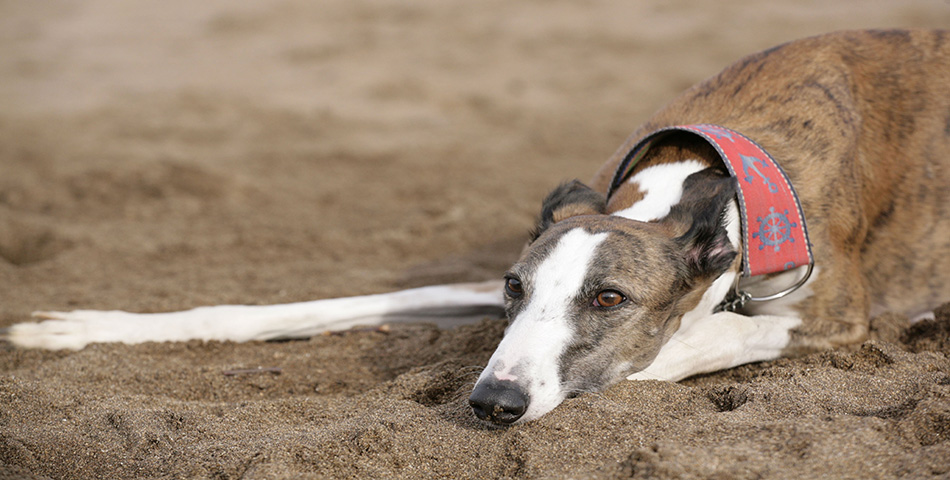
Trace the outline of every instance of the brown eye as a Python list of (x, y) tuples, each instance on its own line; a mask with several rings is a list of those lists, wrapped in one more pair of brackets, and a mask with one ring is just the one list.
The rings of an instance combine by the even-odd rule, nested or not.
[(614, 290), (605, 290), (598, 293), (593, 302), (592, 305), (596, 307), (605, 307), (603, 308), (615, 307), (623, 303), (626, 299), (623, 294)]
[(515, 278), (508, 278), (506, 281), (505, 288), (506, 294), (513, 298), (517, 298), (521, 296), (524, 292), (523, 287), (521, 281)]

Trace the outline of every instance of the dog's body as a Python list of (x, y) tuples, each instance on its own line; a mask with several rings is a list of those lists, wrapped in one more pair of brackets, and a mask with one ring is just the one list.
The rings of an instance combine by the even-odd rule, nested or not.
[[(789, 43), (746, 58), (686, 92), (650, 119), (595, 176), (590, 188), (576, 182), (562, 186), (546, 199), (537, 233), (504, 282), (432, 287), (378, 295), (263, 307), (221, 306), (164, 314), (89, 311), (36, 313), (47, 322), (12, 326), (6, 337), (20, 346), (75, 349), (96, 341), (140, 342), (200, 338), (238, 341), (309, 336), (326, 330), (428, 316), (458, 322), (505, 309), (512, 324), (477, 383), (470, 401), (478, 417), (503, 424), (538, 418), (573, 393), (600, 389), (621, 379), (679, 379), (740, 364), (864, 341), (871, 315), (888, 310), (919, 317), (950, 298), (950, 32), (869, 31), (836, 33)], [(733, 179), (723, 174), (722, 160), (712, 147), (690, 135), (670, 135), (651, 147), (631, 177), (605, 198), (621, 160), (643, 136), (661, 127), (699, 123), (720, 124), (754, 139), (782, 165), (797, 190), (808, 226), (816, 269), (803, 287), (782, 299), (746, 305), (740, 312), (715, 311), (740, 279), (742, 246)], [(767, 293), (781, 290), (805, 275), (802, 268), (742, 280), (742, 289)]]

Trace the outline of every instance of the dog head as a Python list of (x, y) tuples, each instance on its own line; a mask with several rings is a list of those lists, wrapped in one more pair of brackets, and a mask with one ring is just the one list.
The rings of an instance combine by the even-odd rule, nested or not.
[(509, 325), (502, 340), (476, 384), (469, 401), (477, 417), (504, 424), (534, 420), (553, 409), (567, 397), (583, 392), (597, 391), (648, 366), (666, 340), (678, 327), (683, 314), (695, 307), (707, 287), (721, 274), (733, 267), (736, 254), (724, 227), (726, 206), (735, 193), (733, 180), (709, 168), (689, 176), (683, 184), (684, 193), (663, 220), (642, 222), (607, 214), (604, 196), (576, 181), (559, 187), (544, 201), (536, 235), (517, 263), (506, 274), (505, 296)]

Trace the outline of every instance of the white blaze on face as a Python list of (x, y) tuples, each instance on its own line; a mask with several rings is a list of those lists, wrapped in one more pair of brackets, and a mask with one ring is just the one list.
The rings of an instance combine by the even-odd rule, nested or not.
[(694, 160), (688, 160), (680, 162), (655, 165), (644, 169), (629, 179), (627, 183), (637, 183), (645, 193), (644, 198), (628, 208), (614, 213), (615, 215), (634, 220), (645, 222), (656, 220), (666, 217), (669, 213), (671, 208), (679, 202), (683, 192), (683, 183), (688, 176), (706, 168), (701, 162)]
[(513, 320), (479, 380), (493, 376), (497, 379), (515, 382), (529, 394), (528, 409), (520, 421), (528, 421), (538, 418), (560, 404), (567, 394), (561, 390), (559, 371), (559, 359), (571, 341), (573, 330), (569, 317), (571, 305), (583, 286), (592, 259), (598, 247), (607, 237), (607, 233), (591, 234), (581, 229), (574, 229), (564, 234), (531, 276), (526, 282), (527, 303)]

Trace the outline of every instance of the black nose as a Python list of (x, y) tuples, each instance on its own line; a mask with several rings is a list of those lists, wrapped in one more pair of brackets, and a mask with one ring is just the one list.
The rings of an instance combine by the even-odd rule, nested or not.
[(477, 384), (470, 397), (469, 402), (475, 415), (482, 420), (500, 424), (512, 424), (524, 415), (529, 401), (528, 395), (516, 384), (510, 381), (484, 381)]

